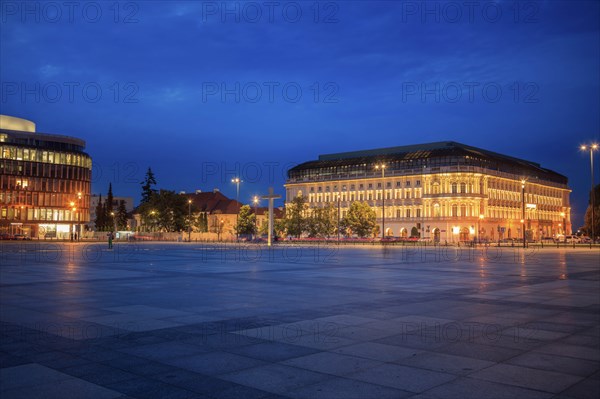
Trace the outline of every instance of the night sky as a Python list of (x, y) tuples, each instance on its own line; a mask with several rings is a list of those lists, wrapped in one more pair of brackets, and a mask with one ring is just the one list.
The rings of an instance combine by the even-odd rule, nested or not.
[(568, 1), (514, 2), (510, 1), (440, 2), (401, 1), (365, 2), (173, 2), (2, 2), (1, 11), (0, 75), (2, 84), (1, 113), (36, 121), (39, 132), (77, 136), (87, 141), (87, 150), (94, 160), (94, 192), (105, 194), (110, 181), (116, 195), (139, 197), (141, 180), (148, 166), (155, 171), (159, 187), (180, 191), (219, 189), (234, 199), (236, 194), (231, 178), (241, 174), (240, 200), (245, 203), (271, 186), (282, 195), (285, 172), (292, 165), (317, 158), (319, 154), (438, 141), (452, 140), (536, 162), (569, 177), (575, 229), (582, 223), (590, 184), (589, 155), (578, 150), (580, 144), (600, 140), (600, 3), (595, 1)]

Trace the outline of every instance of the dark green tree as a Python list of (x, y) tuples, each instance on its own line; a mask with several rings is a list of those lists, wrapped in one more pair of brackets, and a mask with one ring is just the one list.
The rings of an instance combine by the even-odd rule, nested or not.
[(354, 234), (360, 237), (367, 237), (371, 235), (377, 225), (375, 211), (365, 202), (353, 202), (350, 207), (346, 215), (342, 220), (342, 225), (344, 229), (349, 230), (349, 233)]
[(122, 231), (127, 229), (128, 214), (126, 209), (125, 202), (124, 200), (120, 200), (119, 203), (116, 214), (116, 222), (118, 230)]
[[(593, 230), (596, 237), (600, 236), (600, 184), (594, 187), (594, 197), (593, 195), (594, 203), (594, 220), (593, 224), (594, 228)], [(584, 224), (583, 229), (590, 238), (592, 235), (592, 192), (590, 191), (589, 199), (588, 204), (584, 218)]]
[(112, 183), (109, 183), (108, 191), (107, 196), (105, 203), (105, 215), (106, 219), (105, 228), (108, 231), (112, 231), (115, 227), (115, 214), (113, 206), (114, 199), (112, 189)]
[(142, 187), (142, 191), (141, 204), (148, 203), (156, 190), (152, 188), (157, 184), (154, 173), (152, 172), (151, 168), (148, 168), (143, 182), (141, 182)]
[(167, 232), (185, 231), (187, 226), (186, 220), (188, 215), (188, 205), (186, 197), (178, 194), (173, 191), (165, 190), (160, 190), (152, 195), (149, 201), (140, 205), (138, 209), (142, 217), (143, 225), (148, 227), (152, 230)]
[(310, 237), (328, 237), (335, 233), (337, 228), (337, 209), (329, 202), (324, 208), (313, 208), (310, 216), (306, 220), (306, 231)]
[(106, 219), (105, 210), (102, 199), (102, 197), (100, 194), (98, 203), (95, 210), (96, 211), (95, 224), (96, 231), (105, 231), (106, 229)]
[(288, 234), (298, 238), (306, 231), (307, 225), (307, 218), (306, 216), (308, 208), (305, 197), (300, 195), (295, 197), (291, 202), (286, 205), (286, 229)]
[(256, 216), (251, 209), (249, 205), (243, 205), (240, 209), (238, 217), (238, 221), (234, 229), (239, 234), (251, 235), (256, 233)]

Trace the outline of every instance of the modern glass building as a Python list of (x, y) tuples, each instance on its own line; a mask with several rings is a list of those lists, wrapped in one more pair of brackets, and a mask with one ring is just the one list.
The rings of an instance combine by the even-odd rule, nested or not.
[(76, 232), (79, 237), (83, 231), (81, 226), (89, 221), (89, 211), (92, 161), (89, 155), (84, 152), (86, 142), (77, 138), (52, 134), (37, 133), (34, 123), (23, 119), (0, 115), (0, 233), (12, 235), (17, 234), (33, 238), (68, 238)]
[(321, 207), (328, 203), (338, 204), (342, 218), (353, 201), (364, 201), (374, 208), (381, 228), (385, 225), (385, 236), (421, 237), (439, 241), (457, 242), (478, 239), (496, 240), (510, 238), (522, 238), (524, 229), (527, 239), (533, 239), (571, 233), (569, 190), (567, 177), (543, 167), (537, 163), (450, 141), (344, 153), (321, 155), (318, 160), (302, 163), (289, 170), (286, 185), (287, 202), (297, 195), (306, 196), (311, 207)]

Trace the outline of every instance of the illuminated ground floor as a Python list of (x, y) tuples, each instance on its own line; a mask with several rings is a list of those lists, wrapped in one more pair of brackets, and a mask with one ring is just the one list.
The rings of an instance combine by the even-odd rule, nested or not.
[[(484, 240), (494, 241), (512, 238), (523, 238), (523, 224), (521, 220), (505, 219), (452, 218), (438, 218), (404, 219), (400, 220), (393, 218), (385, 220), (385, 236), (390, 237), (408, 238), (413, 237), (424, 238), (439, 242), (451, 242), (470, 241), (479, 239)], [(528, 240), (539, 240), (544, 237), (555, 237), (561, 234), (570, 234), (570, 232), (563, 229), (562, 223), (542, 220), (525, 220), (525, 232)], [(381, 230), (383, 221), (379, 217), (378, 222)]]
[(85, 233), (85, 227), (82, 225), (74, 223), (31, 223), (11, 222), (9, 223), (4, 223), (0, 225), (0, 234), (7, 234), (11, 236), (18, 235), (34, 239), (70, 239), (72, 234), (81, 237), (82, 233)]

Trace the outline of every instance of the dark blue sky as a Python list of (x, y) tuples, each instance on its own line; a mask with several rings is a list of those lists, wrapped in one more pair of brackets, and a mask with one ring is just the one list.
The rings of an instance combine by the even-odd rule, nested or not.
[(160, 187), (183, 191), (219, 189), (235, 198), (235, 187), (229, 180), (239, 173), (243, 179), (240, 198), (243, 202), (273, 184), (282, 195), (285, 171), (293, 164), (317, 158), (318, 154), (435, 141), (452, 140), (535, 161), (570, 178), (575, 227), (582, 221), (589, 188), (589, 157), (577, 150), (580, 144), (600, 138), (600, 5), (594, 1), (565, 1), (517, 2), (507, 1), (453, 2), (388, 1), (380, 2), (279, 2), (276, 7), (264, 2), (121, 2), (46, 3), (45, 2), (1, 2), (0, 76), (2, 83), (1, 112), (37, 121), (38, 131), (83, 137), (94, 162), (94, 192), (105, 193), (109, 181), (113, 182), (115, 194), (139, 197), (140, 182), (148, 166), (155, 171)]

